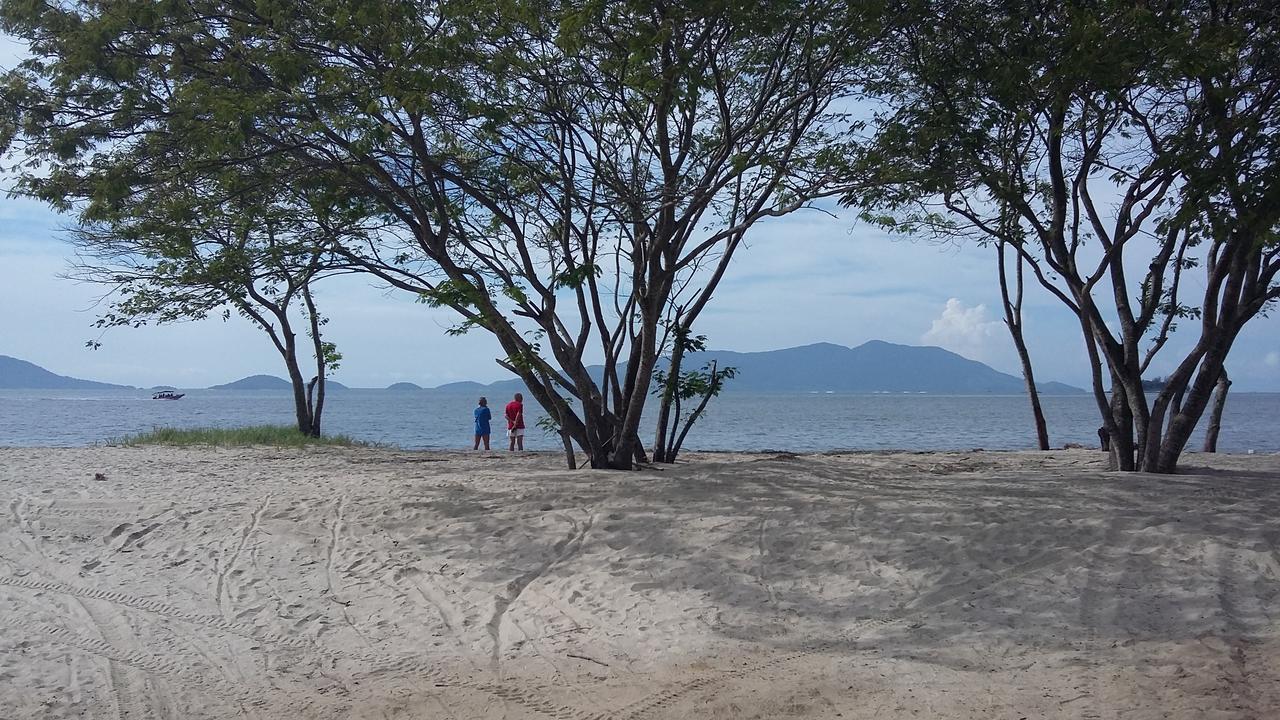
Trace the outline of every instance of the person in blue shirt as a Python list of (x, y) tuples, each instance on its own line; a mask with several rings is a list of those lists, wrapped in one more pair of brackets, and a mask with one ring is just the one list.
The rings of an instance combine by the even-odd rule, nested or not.
[(482, 439), (486, 450), (490, 450), (490, 429), (491, 411), (487, 405), (487, 399), (484, 397), (479, 397), (478, 406), (474, 411), (474, 441), (473, 450), (478, 450)]

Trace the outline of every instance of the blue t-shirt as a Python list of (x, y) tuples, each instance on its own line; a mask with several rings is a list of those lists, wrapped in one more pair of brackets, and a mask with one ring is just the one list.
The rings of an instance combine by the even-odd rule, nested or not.
[(474, 409), (475, 427), (475, 435), (491, 435), (490, 428), (491, 410), (486, 406), (481, 406)]

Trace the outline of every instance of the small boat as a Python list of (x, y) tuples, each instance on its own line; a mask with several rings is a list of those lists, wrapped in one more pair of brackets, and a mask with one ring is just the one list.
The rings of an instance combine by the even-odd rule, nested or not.
[(185, 393), (177, 393), (173, 391), (159, 391), (154, 393), (152, 399), (159, 400), (177, 400), (183, 398)]

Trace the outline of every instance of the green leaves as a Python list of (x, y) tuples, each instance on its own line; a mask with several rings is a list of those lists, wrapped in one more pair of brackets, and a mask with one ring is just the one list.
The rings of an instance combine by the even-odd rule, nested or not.
[(434, 308), (447, 307), (456, 307), (469, 308), (476, 307), (479, 299), (479, 291), (473, 285), (460, 281), (446, 280), (438, 283), (431, 289), (422, 291), (418, 296), (417, 301)]
[(708, 363), (698, 370), (686, 371), (680, 373), (674, 386), (669, 387), (669, 376), (666, 371), (659, 370), (654, 373), (654, 387), (652, 394), (662, 396), (669, 393), (672, 398), (678, 398), (683, 401), (709, 396), (716, 397), (722, 392), (725, 381), (736, 377), (738, 370), (733, 367), (716, 368), (713, 363)]

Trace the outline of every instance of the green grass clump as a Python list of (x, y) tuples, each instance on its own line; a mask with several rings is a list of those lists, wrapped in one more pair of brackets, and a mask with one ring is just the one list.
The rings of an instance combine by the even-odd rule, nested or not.
[(150, 432), (108, 440), (108, 445), (131, 445), (218, 446), (227, 447), (246, 446), (302, 447), (319, 445), (349, 447), (377, 447), (375, 443), (356, 440), (346, 435), (327, 435), (317, 438), (306, 435), (293, 426), (263, 425), (237, 428), (189, 428), (185, 429), (156, 427)]

